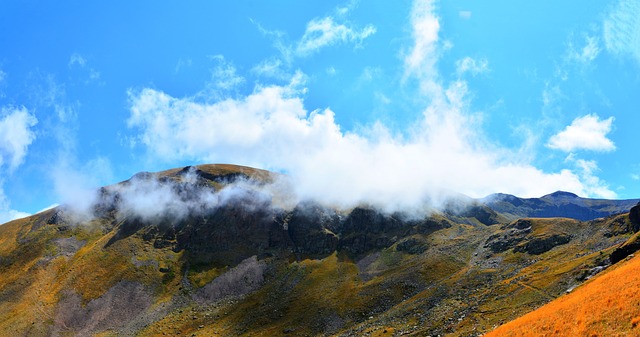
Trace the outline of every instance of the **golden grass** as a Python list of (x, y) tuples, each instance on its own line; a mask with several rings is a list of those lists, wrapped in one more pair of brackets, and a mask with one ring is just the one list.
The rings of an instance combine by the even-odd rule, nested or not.
[(640, 322), (640, 258), (636, 257), (617, 268), (603, 274), (564, 296), (485, 335), (485, 337), (502, 336), (607, 336), (640, 336), (640, 330), (638, 326)]

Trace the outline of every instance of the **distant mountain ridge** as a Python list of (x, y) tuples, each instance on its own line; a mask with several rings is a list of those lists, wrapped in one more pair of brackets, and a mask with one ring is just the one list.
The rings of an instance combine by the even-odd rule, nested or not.
[(478, 200), (496, 212), (501, 214), (507, 218), (513, 220), (526, 217), (535, 217), (544, 218), (563, 217), (576, 219), (582, 221), (587, 221), (622, 213), (628, 212), (633, 206), (637, 205), (640, 199), (615, 200), (583, 198), (569, 192), (561, 191), (557, 191), (538, 198), (522, 198), (508, 194), (497, 193)]

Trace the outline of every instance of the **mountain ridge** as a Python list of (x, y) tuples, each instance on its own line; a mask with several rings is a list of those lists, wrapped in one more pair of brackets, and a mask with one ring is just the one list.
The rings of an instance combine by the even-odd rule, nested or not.
[(508, 194), (497, 193), (476, 200), (483, 203), (495, 211), (504, 215), (512, 220), (523, 217), (567, 217), (585, 221), (627, 212), (634, 206), (640, 202), (640, 199), (630, 199), (616, 200), (604, 199), (582, 198), (571, 192), (557, 191), (538, 198), (522, 198)]
[(581, 285), (634, 252), (640, 221), (637, 211), (586, 221), (564, 218), (526, 218), (511, 220), (479, 202), (451, 203), (448, 209), (419, 217), (385, 212), (364, 205), (341, 211), (308, 200), (286, 209), (262, 190), (275, 176), (267, 171), (231, 165), (201, 165), (150, 173), (140, 173), (123, 182), (100, 189), (91, 219), (73, 217), (72, 210), (63, 206), (0, 226), (0, 325), (0, 333), (39, 336), (159, 336), (166, 335), (215, 336), (293, 336), (414, 335), (477, 336), (537, 308)]

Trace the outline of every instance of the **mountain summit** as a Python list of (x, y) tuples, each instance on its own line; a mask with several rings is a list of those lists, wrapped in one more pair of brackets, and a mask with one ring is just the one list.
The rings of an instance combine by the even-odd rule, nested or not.
[[(447, 203), (447, 208), (420, 217), (413, 214), (384, 212), (365, 205), (348, 209), (337, 209), (309, 200), (294, 203), (284, 202), (272, 189), (278, 175), (266, 171), (234, 165), (202, 165), (152, 173), (139, 173), (126, 181), (99, 189), (93, 207), (82, 215), (69, 204), (0, 226), (0, 335), (57, 336), (151, 336), (174, 335), (201, 336), (274, 336), (432, 335), (477, 336), (552, 301), (608, 268), (615, 269), (637, 249), (638, 211), (584, 222), (567, 218), (509, 218), (520, 212), (531, 212), (536, 204), (555, 205), (549, 199), (573, 199), (568, 205), (584, 202), (582, 209), (605, 203), (563, 195), (528, 200), (501, 194), (485, 203), (465, 198)], [(507, 216), (490, 206), (491, 202), (510, 206)]]
[(559, 199), (557, 198), (574, 199), (579, 198), (579, 196), (575, 194), (570, 192), (561, 191), (557, 191), (550, 194), (544, 196), (541, 198), (548, 198)]

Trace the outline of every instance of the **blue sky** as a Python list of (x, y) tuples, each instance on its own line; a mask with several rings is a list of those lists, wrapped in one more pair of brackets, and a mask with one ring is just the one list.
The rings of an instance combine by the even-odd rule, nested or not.
[(35, 212), (56, 203), (82, 201), (91, 188), (127, 179), (135, 173), (201, 163), (239, 163), (287, 173), (297, 182), (298, 194), (335, 202), (372, 200), (403, 205), (412, 200), (432, 200), (443, 191), (457, 191), (477, 198), (497, 191), (531, 198), (562, 189), (587, 197), (640, 198), (640, 160), (636, 154), (640, 107), (640, 0), (546, 2), (542, 1), (320, 1), (240, 1), (229, 3), (206, 1), (149, 1), (96, 3), (88, 1), (7, 1), (0, 5), (0, 221)]

